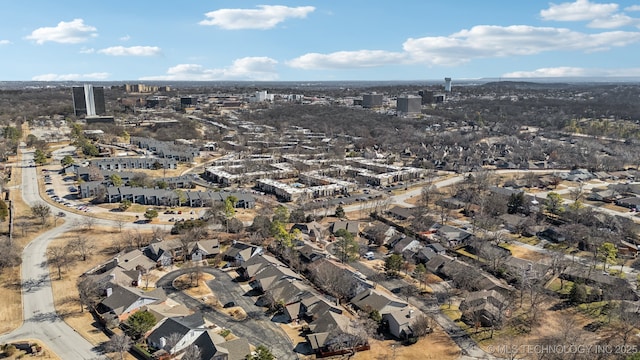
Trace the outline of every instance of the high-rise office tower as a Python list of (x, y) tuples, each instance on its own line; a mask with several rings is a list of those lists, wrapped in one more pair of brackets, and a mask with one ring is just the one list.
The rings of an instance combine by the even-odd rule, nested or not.
[(363, 108), (375, 108), (382, 107), (383, 103), (383, 95), (381, 94), (372, 93), (368, 94), (363, 94), (363, 98), (362, 105)]
[(422, 99), (420, 96), (410, 95), (403, 95), (397, 97), (397, 112), (404, 115), (413, 114), (419, 114), (421, 111)]
[(104, 91), (103, 87), (94, 87), (89, 84), (87, 84), (82, 87), (72, 87), (72, 94), (74, 106), (74, 111), (76, 116), (84, 115), (91, 116), (104, 115), (106, 111), (104, 96)]

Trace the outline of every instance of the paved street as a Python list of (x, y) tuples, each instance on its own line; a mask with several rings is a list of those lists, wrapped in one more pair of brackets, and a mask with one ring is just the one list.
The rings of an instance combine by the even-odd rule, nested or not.
[[(43, 342), (63, 360), (76, 360), (99, 359), (104, 358), (100, 351), (57, 316), (54, 305), (46, 253), (48, 244), (57, 237), (77, 226), (86, 217), (63, 209), (52, 208), (52, 212), (65, 212), (65, 223), (42, 234), (30, 242), (23, 250), (21, 272), (22, 286), (23, 323), (21, 327), (7, 334), (0, 336), (0, 343), (29, 339), (36, 339)], [(24, 144), (21, 144), (22, 164), (22, 177), (21, 192), (23, 200), (31, 206), (43, 201), (40, 195), (37, 180), (37, 168), (28, 166), (33, 160), (33, 151), (25, 151)], [(124, 228), (149, 229), (157, 225), (146, 224), (140, 225), (129, 223)], [(96, 219), (96, 225), (111, 226), (116, 226), (115, 222), (102, 219)]]
[[(55, 312), (53, 297), (46, 257), (47, 247), (50, 241), (67, 231), (71, 230), (80, 216), (68, 212), (65, 223), (39, 236), (26, 246), (23, 253), (21, 273), (23, 285), (22, 297), (23, 305), (23, 317), (24, 321), (21, 327), (10, 333), (0, 336), (0, 343), (25, 339), (37, 339), (42, 341), (62, 359), (81, 360), (101, 358), (100, 351), (91, 344), (60, 319)], [(23, 156), (23, 162), (22, 197), (26, 203), (32, 206), (41, 200), (38, 189), (36, 168), (26, 166), (33, 158), (33, 154), (25, 152)]]
[(293, 350), (293, 346), (288, 337), (275, 321), (264, 315), (264, 309), (255, 305), (255, 298), (244, 296), (245, 292), (239, 284), (235, 283), (227, 273), (215, 268), (202, 268), (204, 272), (214, 275), (215, 279), (208, 282), (207, 284), (222, 303), (233, 301), (247, 312), (248, 318), (242, 321), (237, 321), (228, 316), (217, 311), (180, 291), (172, 291), (171, 283), (179, 276), (187, 272), (189, 270), (178, 270), (164, 276), (157, 282), (157, 286), (165, 289), (171, 298), (186, 305), (188, 308), (201, 310), (206, 319), (221, 327), (229, 329), (237, 336), (245, 338), (253, 345), (266, 345), (279, 360), (292, 360), (298, 358)]

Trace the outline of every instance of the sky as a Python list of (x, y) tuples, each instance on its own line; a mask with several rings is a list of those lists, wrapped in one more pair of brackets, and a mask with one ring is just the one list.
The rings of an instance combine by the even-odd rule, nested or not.
[(619, 1), (577, 0), (568, 2), (487, 0), (413, 0), (391, 1), (369, 0), (263, 1), (239, 0), (79, 1), (24, 0), (2, 1), (0, 9), (0, 81), (197, 81), (406, 81), (443, 79), (574, 77), (639, 77), (640, 70), (640, 1)]

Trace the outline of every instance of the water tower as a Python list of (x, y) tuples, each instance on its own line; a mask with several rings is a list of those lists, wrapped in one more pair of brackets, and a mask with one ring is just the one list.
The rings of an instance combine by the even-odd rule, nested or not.
[(445, 80), (445, 92), (451, 92), (451, 78), (449, 77), (447, 77), (443, 80)]

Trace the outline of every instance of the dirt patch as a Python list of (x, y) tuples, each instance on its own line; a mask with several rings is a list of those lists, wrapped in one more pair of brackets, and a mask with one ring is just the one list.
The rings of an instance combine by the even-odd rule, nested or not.
[(9, 332), (19, 327), (22, 323), (22, 301), (20, 288), (21, 286), (20, 267), (16, 267), (12, 268), (6, 269), (0, 275), (0, 285), (3, 289), (2, 296), (0, 296), (0, 333), (4, 333)]
[(620, 206), (618, 206), (612, 203), (607, 203), (605, 204), (600, 207), (604, 208), (622, 213), (628, 213), (630, 210), (627, 208)]
[(460, 351), (458, 347), (440, 327), (436, 327), (433, 333), (426, 336), (413, 345), (405, 346), (394, 340), (383, 340), (385, 341), (373, 340), (370, 342), (371, 350), (357, 353), (353, 358), (355, 360), (368, 360), (391, 359), (414, 360), (423, 360), (427, 359), (442, 360), (457, 359), (460, 355)]
[(188, 295), (194, 298), (200, 298), (212, 295), (212, 291), (206, 284), (206, 282), (214, 279), (213, 275), (206, 273), (201, 273), (196, 276), (191, 276), (191, 274), (186, 274), (182, 275), (175, 279), (173, 285), (176, 289), (184, 291)]
[(246, 319), (247, 315), (244, 309), (240, 307), (236, 306), (228, 308), (226, 308), (218, 309), (222, 312), (236, 320), (242, 320)]
[(547, 257), (545, 254), (531, 250), (521, 246), (517, 245), (509, 245), (508, 248), (511, 252), (512, 256), (518, 258), (526, 260), (534, 261), (535, 262)]

